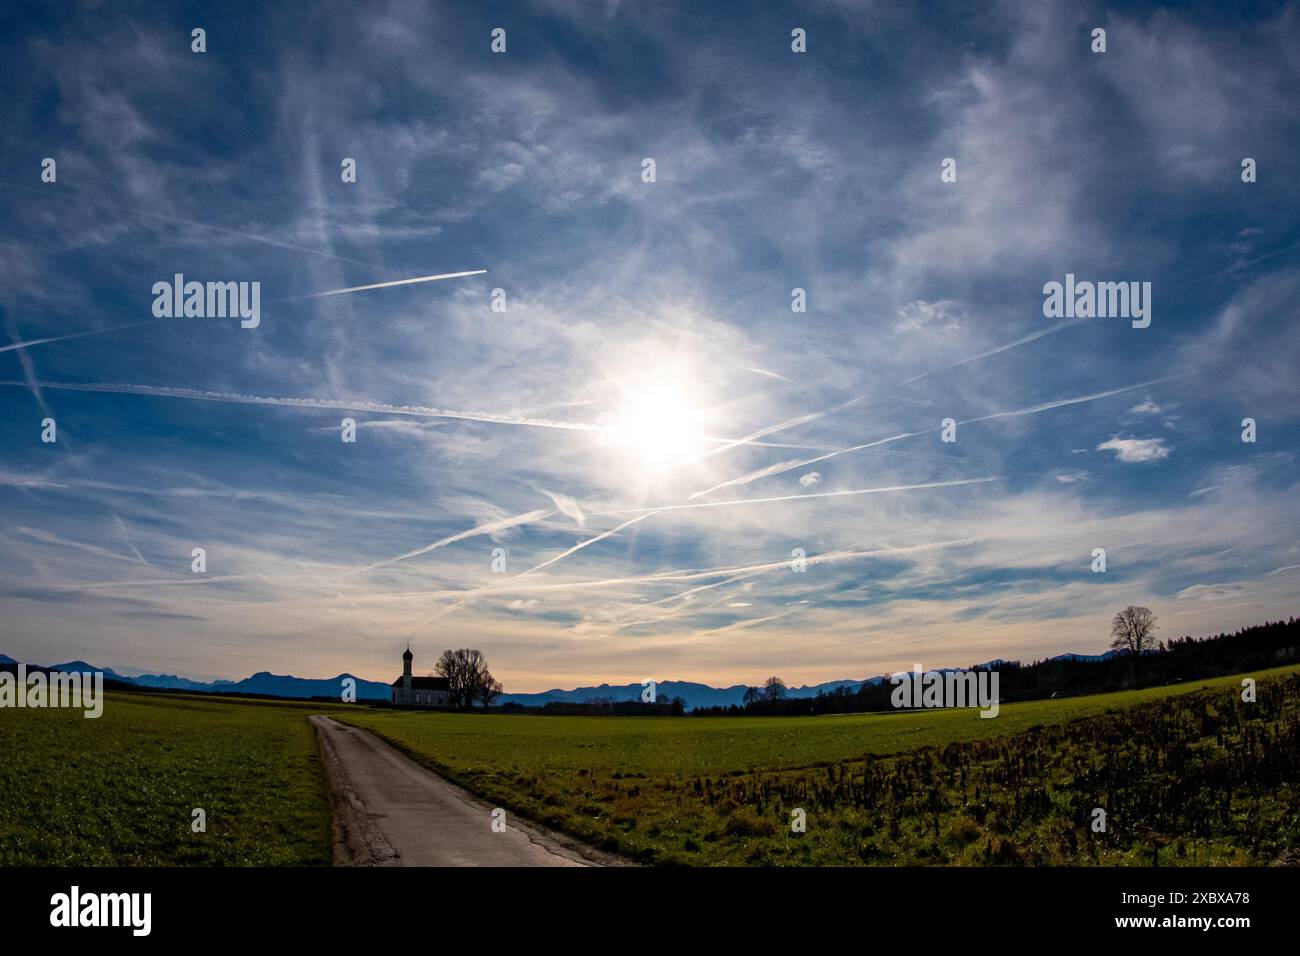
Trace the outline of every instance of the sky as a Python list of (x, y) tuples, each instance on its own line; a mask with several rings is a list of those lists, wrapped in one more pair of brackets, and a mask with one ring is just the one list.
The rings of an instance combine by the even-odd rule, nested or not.
[[(519, 4), (319, 3), (309, 17), (283, 4), (52, 4), (5, 12), (0, 33), (5, 98), (0, 180), (0, 652), (41, 664), (80, 658), (123, 671), (237, 679), (255, 671), (392, 680), (408, 641), (424, 674), (444, 648), (479, 647), (508, 692), (652, 679), (755, 684), (774, 673), (794, 685), (910, 669), (1103, 651), (1113, 614), (1131, 603), (1153, 608), (1163, 637), (1210, 634), (1297, 613), (1300, 591), (1296, 457), (1300, 436), (1300, 175), (1300, 11), (1295, 4), (897, 3), (646, 4), (538, 0)], [(218, 317), (155, 318), (153, 285), (185, 280), (260, 283), (260, 324)], [(1150, 320), (1045, 317), (1045, 283), (1078, 280), (1150, 283)], [(324, 296), (320, 292), (478, 269), (483, 274)]]

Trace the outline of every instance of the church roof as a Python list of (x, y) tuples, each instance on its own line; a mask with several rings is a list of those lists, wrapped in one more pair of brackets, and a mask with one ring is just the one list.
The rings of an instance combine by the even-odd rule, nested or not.
[[(449, 679), (445, 677), (413, 677), (411, 679), (411, 687), (415, 690), (439, 690), (450, 691)], [(403, 678), (399, 677), (390, 686), (397, 687), (403, 686)]]

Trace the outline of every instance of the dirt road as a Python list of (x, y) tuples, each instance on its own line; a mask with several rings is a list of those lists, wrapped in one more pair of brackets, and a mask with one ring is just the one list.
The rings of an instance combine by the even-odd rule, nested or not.
[(504, 833), (493, 830), (493, 807), (410, 760), (374, 735), (323, 716), (312, 716), (332, 792), (336, 865), (388, 866), (601, 866), (617, 861), (566, 837), (547, 832), (506, 812)]

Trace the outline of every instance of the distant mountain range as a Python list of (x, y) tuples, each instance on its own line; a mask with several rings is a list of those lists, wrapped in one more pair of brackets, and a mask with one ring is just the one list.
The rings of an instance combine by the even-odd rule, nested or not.
[[(361, 679), (345, 673), (333, 678), (315, 679), (260, 672), (238, 681), (197, 681), (174, 675), (164, 674), (122, 675), (109, 668), (95, 666), (80, 660), (48, 665), (27, 664), (29, 668), (39, 668), (43, 670), (71, 672), (102, 672), (105, 678), (143, 687), (211, 693), (243, 693), (293, 698), (340, 697), (343, 679), (351, 677), (355, 680), (358, 700), (389, 700), (390, 689), (388, 684)], [(0, 666), (17, 664), (17, 660), (0, 653)]]
[[(388, 701), (390, 695), (389, 684), (361, 679), (345, 673), (333, 678), (316, 679), (260, 672), (238, 681), (197, 681), (170, 674), (147, 674), (128, 677), (107, 668), (94, 666), (84, 661), (71, 661), (60, 664), (27, 666), (52, 671), (102, 671), (106, 678), (142, 687), (210, 693), (243, 693), (301, 699), (316, 697), (338, 698), (344, 678), (354, 677), (358, 700)], [(557, 688), (537, 693), (502, 694), (498, 702), (538, 708), (552, 702), (587, 703), (595, 701), (639, 701), (644, 688), (641, 683), (622, 685), (603, 684), (566, 690)], [(656, 684), (656, 698), (662, 702), (681, 697), (688, 708), (741, 705), (748, 685), (737, 684), (722, 688), (694, 682), (667, 680)], [(873, 684), (888, 680), (888, 674), (856, 680), (835, 680), (813, 685), (787, 688), (787, 698), (810, 698), (845, 687), (855, 691), (864, 684)], [(1117, 652), (1109, 651), (1101, 655), (1062, 654), (1050, 660), (1098, 661), (1114, 656)], [(0, 666), (17, 665), (17, 660), (0, 653)], [(996, 660), (978, 666), (1014, 665), (1019, 662)]]
[[(644, 688), (641, 683), (623, 685), (602, 685), (563, 690), (558, 688), (536, 693), (502, 694), (498, 702), (502, 704), (512, 703), (523, 706), (540, 707), (550, 703), (589, 703), (595, 701), (640, 701)], [(694, 682), (669, 680), (656, 683), (656, 700), (663, 702), (679, 697), (684, 700), (686, 708), (741, 705), (748, 685), (740, 684), (720, 688)], [(887, 678), (874, 677), (864, 680), (838, 680), (815, 685), (787, 689), (787, 696), (794, 698), (816, 697), (819, 691), (828, 693), (837, 687), (845, 686), (855, 690), (864, 682), (877, 682)]]

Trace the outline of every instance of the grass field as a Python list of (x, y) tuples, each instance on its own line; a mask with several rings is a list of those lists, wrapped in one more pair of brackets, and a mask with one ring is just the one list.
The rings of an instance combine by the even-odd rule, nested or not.
[[(339, 718), (377, 733), (393, 743), (437, 763), (437, 769), (453, 772), (571, 773), (583, 770), (600, 773), (696, 775), (810, 767), (873, 755), (883, 755), (1024, 731), (1034, 726), (1058, 723), (1188, 692), (1204, 686), (1237, 686), (1239, 676), (1134, 691), (1003, 705), (997, 718), (983, 720), (972, 710), (790, 717), (610, 718), (444, 713), (360, 709), (346, 712)], [(1299, 670), (1300, 667), (1257, 672), (1259, 677)]]
[[(997, 719), (980, 719), (974, 710), (800, 718), (605, 718), (350, 711), (342, 718), (382, 736), (415, 759), (501, 805), (607, 848), (647, 862), (689, 864), (1151, 863), (1163, 845), (1172, 847), (1160, 863), (1255, 863), (1288, 849), (1300, 823), (1296, 786), (1300, 765), (1266, 794), (1231, 767), (1252, 765), (1239, 746), (1266, 751), (1270, 767), (1295, 757), (1284, 751), (1300, 717), (1300, 668), (1258, 672), (1262, 699), (1255, 705), (1239, 704), (1240, 676), (1123, 693), (1005, 705)], [(1208, 828), (1158, 805), (1164, 799), (1200, 806), (1185, 786), (1204, 770), (1207, 788), (1228, 775), (1226, 808)], [(1088, 837), (1091, 810), (1109, 807), (1109, 833)], [(792, 834), (788, 822), (795, 807), (807, 813), (807, 833)], [(1147, 727), (1147, 738), (1130, 738), (1127, 725)]]
[[(100, 719), (85, 719), (79, 709), (0, 710), (0, 865), (314, 865), (330, 863), (329, 803), (318, 758), (317, 740), (306, 715), (322, 710), (320, 705), (266, 703), (190, 697), (109, 693)], [(206, 810), (206, 833), (191, 832), (192, 810)]]

